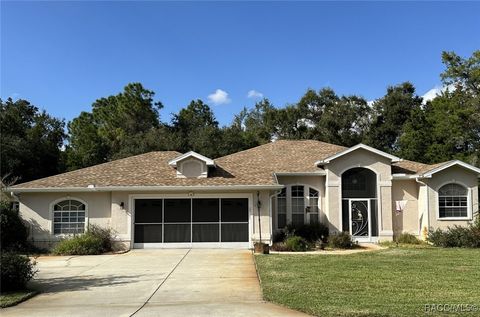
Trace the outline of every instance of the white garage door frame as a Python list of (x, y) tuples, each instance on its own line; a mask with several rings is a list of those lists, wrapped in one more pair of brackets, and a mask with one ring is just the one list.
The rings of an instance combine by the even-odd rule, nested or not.
[[(252, 238), (253, 227), (253, 194), (249, 193), (225, 193), (211, 194), (195, 193), (179, 194), (169, 193), (167, 194), (135, 194), (129, 195), (129, 207), (130, 211), (129, 224), (130, 230), (131, 248), (157, 249), (160, 248), (229, 248), (240, 249), (253, 248)], [(134, 243), (135, 217), (135, 199), (194, 199), (196, 198), (244, 198), (248, 199), (248, 242), (201, 242), (179, 243)]]

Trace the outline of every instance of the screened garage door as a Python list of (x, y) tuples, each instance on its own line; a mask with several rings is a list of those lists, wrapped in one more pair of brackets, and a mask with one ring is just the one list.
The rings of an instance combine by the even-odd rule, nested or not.
[(188, 247), (192, 246), (217, 247), (248, 247), (249, 238), (248, 221), (248, 198), (183, 198), (179, 199), (134, 199), (134, 247), (138, 248), (145, 247)]

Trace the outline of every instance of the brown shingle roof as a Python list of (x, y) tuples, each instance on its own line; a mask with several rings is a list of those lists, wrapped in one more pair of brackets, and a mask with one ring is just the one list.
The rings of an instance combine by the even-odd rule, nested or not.
[(449, 162), (443, 162), (431, 165), (421, 163), (407, 160), (403, 160), (398, 162), (392, 163), (392, 174), (394, 173), (407, 174), (423, 174), (427, 172), (445, 164)]
[(199, 179), (191, 178), (177, 178), (175, 169), (168, 165), (168, 161), (180, 155), (180, 153), (174, 151), (152, 152), (113, 161), (13, 186), (13, 188), (84, 188), (90, 185), (98, 187), (129, 186), (222, 186), (237, 185), (276, 185), (273, 172), (313, 172), (322, 170), (313, 163), (345, 149), (344, 147), (313, 140), (295, 141), (281, 140), (215, 159), (217, 166), (210, 174), (208, 178)]

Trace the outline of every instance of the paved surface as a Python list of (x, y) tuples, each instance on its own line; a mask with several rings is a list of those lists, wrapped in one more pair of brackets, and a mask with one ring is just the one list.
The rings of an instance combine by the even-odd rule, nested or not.
[(69, 257), (42, 257), (37, 260), (39, 272), (31, 287), (41, 290), (41, 294), (14, 307), (0, 310), (1, 317), (14, 316), (166, 316), (305, 316), (306, 315), (263, 301), (251, 252), (246, 250), (198, 250), (178, 249), (176, 250), (136, 250), (120, 255), (83, 256)]

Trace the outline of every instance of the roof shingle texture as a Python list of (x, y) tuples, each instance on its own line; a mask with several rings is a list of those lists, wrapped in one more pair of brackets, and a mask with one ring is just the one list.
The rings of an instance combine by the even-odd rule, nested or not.
[[(151, 152), (105, 163), (69, 172), (16, 185), (14, 188), (83, 188), (93, 185), (97, 187), (145, 186), (213, 186), (254, 185), (277, 185), (273, 173), (305, 173), (322, 171), (322, 169), (315, 166), (315, 162), (326, 158), (346, 149), (345, 147), (313, 140), (281, 140), (266, 144), (215, 159), (216, 168), (210, 171), (208, 178), (177, 178), (175, 169), (168, 165), (169, 161), (181, 155), (179, 152), (171, 151)], [(412, 174), (419, 173), (431, 170), (435, 166), (409, 161), (403, 161), (392, 164), (392, 172)]]
[(168, 165), (168, 161), (182, 154), (174, 151), (151, 152), (105, 163), (13, 186), (15, 188), (85, 187), (92, 185), (99, 187), (124, 186), (199, 186), (258, 185), (276, 185), (273, 172), (314, 172), (322, 169), (315, 167), (315, 161), (322, 159), (345, 149), (344, 147), (312, 140), (298, 141), (291, 141), (281, 140), (215, 159), (217, 167), (209, 173), (209, 177), (200, 179), (192, 178), (176, 178), (176, 170)]

